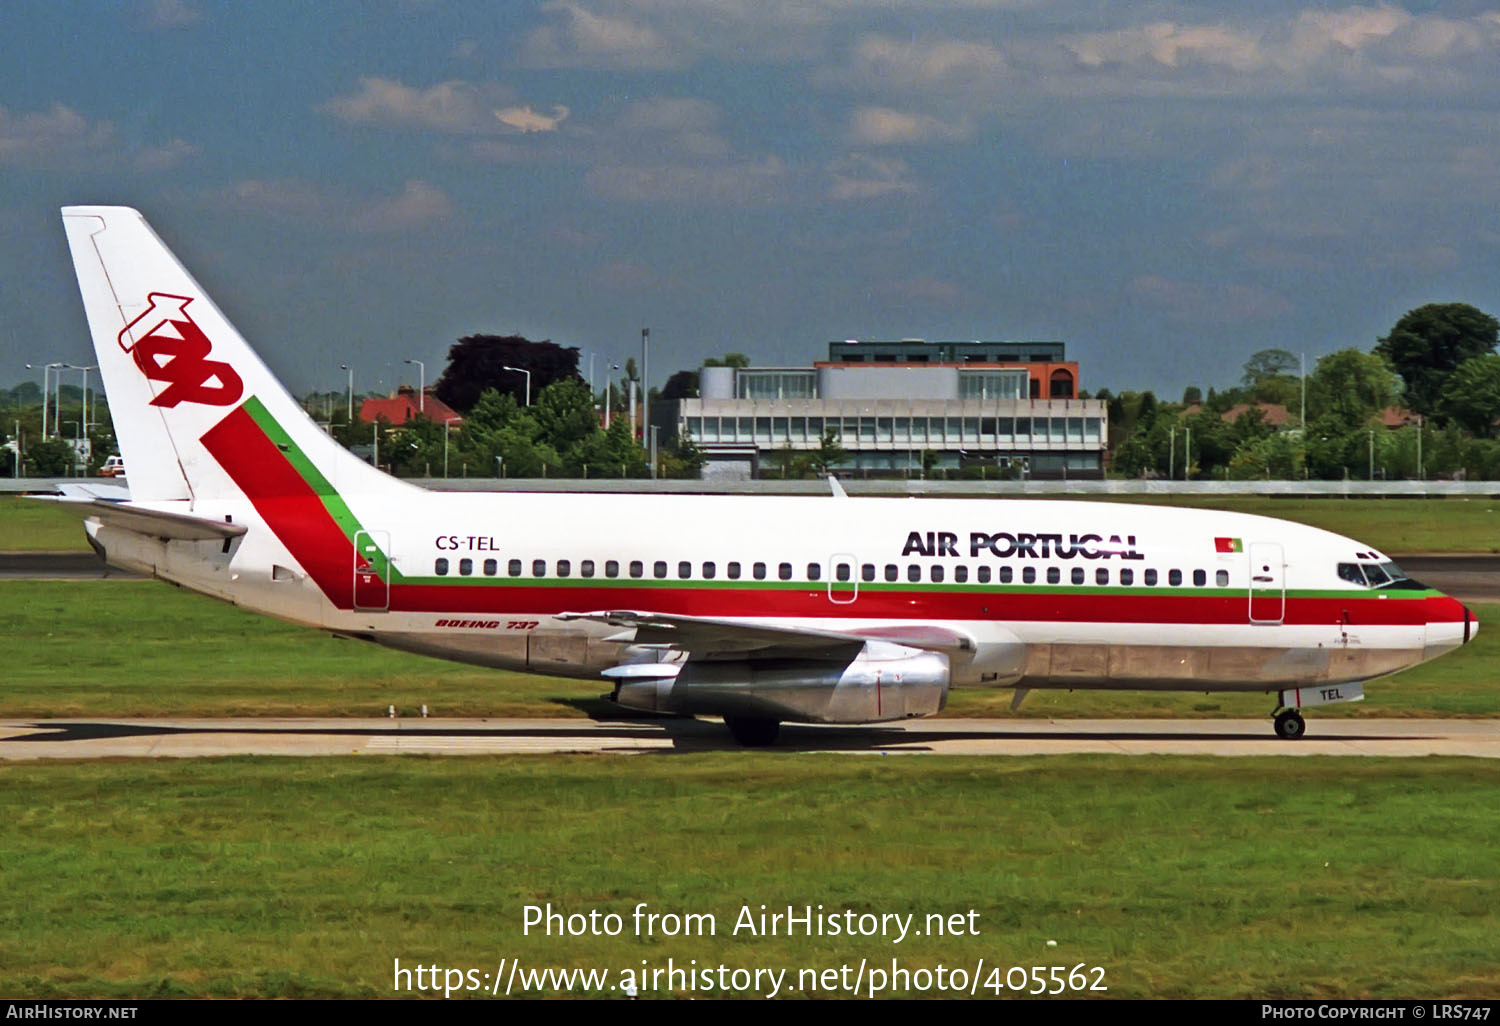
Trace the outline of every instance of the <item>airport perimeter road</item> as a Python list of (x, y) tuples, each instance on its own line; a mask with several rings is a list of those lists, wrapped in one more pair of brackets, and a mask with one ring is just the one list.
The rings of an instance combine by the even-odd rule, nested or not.
[[(587, 753), (630, 754), (738, 750), (720, 723), (682, 719), (595, 721), (576, 719), (417, 719), (158, 719), (22, 720), (0, 720), (0, 760), (187, 757), (242, 755), (425, 755)], [(1036, 755), (1077, 753), (1240, 756), (1415, 756), (1444, 755), (1500, 758), (1500, 720), (1311, 719), (1305, 739), (1290, 741), (1276, 739), (1267, 720), (929, 720), (869, 727), (784, 726), (775, 750), (863, 754)]]

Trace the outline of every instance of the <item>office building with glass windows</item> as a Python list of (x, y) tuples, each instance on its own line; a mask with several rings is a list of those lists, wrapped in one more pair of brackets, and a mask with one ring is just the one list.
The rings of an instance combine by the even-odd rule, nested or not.
[(762, 476), (788, 454), (818, 450), (826, 433), (833, 432), (849, 456), (840, 471), (860, 476), (918, 476), (936, 467), (947, 471), (978, 468), (985, 476), (1101, 478), (1107, 441), (1106, 403), (1077, 398), (1078, 365), (1065, 360), (1061, 342), (933, 342), (906, 340), (899, 342), (831, 342), (829, 360), (809, 368), (705, 367), (700, 371), (699, 398), (680, 401), (677, 417), (678, 434), (690, 437), (706, 458), (704, 477)]

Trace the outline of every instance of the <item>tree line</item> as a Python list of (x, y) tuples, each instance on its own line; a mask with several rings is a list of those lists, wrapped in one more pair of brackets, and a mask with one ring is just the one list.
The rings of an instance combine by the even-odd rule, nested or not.
[(1161, 402), (1150, 392), (1096, 393), (1108, 403), (1113, 472), (1123, 476), (1228, 479), (1500, 478), (1500, 357), (1495, 351), (1500, 322), (1466, 303), (1428, 304), (1406, 313), (1370, 351), (1349, 348), (1321, 357), (1304, 377), (1298, 356), (1279, 348), (1257, 352), (1245, 363), (1239, 385), (1220, 391), (1188, 387), (1180, 403)]

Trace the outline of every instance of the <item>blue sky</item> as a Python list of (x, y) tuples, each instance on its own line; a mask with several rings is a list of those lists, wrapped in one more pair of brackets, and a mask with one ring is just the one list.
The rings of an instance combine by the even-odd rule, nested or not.
[(56, 208), (72, 202), (138, 206), (293, 389), (341, 388), (350, 362), (360, 390), (412, 379), (411, 357), (436, 374), (449, 344), (461, 334), (517, 332), (593, 352), (597, 371), (638, 351), (640, 328), (652, 328), (652, 381), (731, 349), (765, 365), (810, 363), (832, 338), (1063, 338), (1087, 388), (1150, 388), (1174, 398), (1186, 384), (1231, 385), (1251, 352), (1275, 346), (1314, 356), (1348, 346), (1368, 348), (1410, 307), (1459, 300), (1500, 315), (1500, 2), (1347, 5), (1276, 0), (1260, 4), (1011, 0), (549, 0), (539, 3), (461, 3), (436, 0), (242, 4), (187, 0), (7, 0), (0, 16), (0, 385), (27, 378), (26, 362), (93, 362)]

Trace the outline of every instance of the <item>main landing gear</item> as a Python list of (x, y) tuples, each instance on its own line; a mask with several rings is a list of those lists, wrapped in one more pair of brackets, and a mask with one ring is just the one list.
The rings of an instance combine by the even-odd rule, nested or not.
[(767, 747), (774, 743), (778, 735), (780, 723), (774, 719), (735, 717), (725, 717), (724, 721), (735, 741), (746, 747)]
[(1274, 713), (1274, 728), (1278, 737), (1289, 740), (1302, 738), (1305, 734), (1306, 726), (1304, 719), (1297, 709), (1287, 708)]

